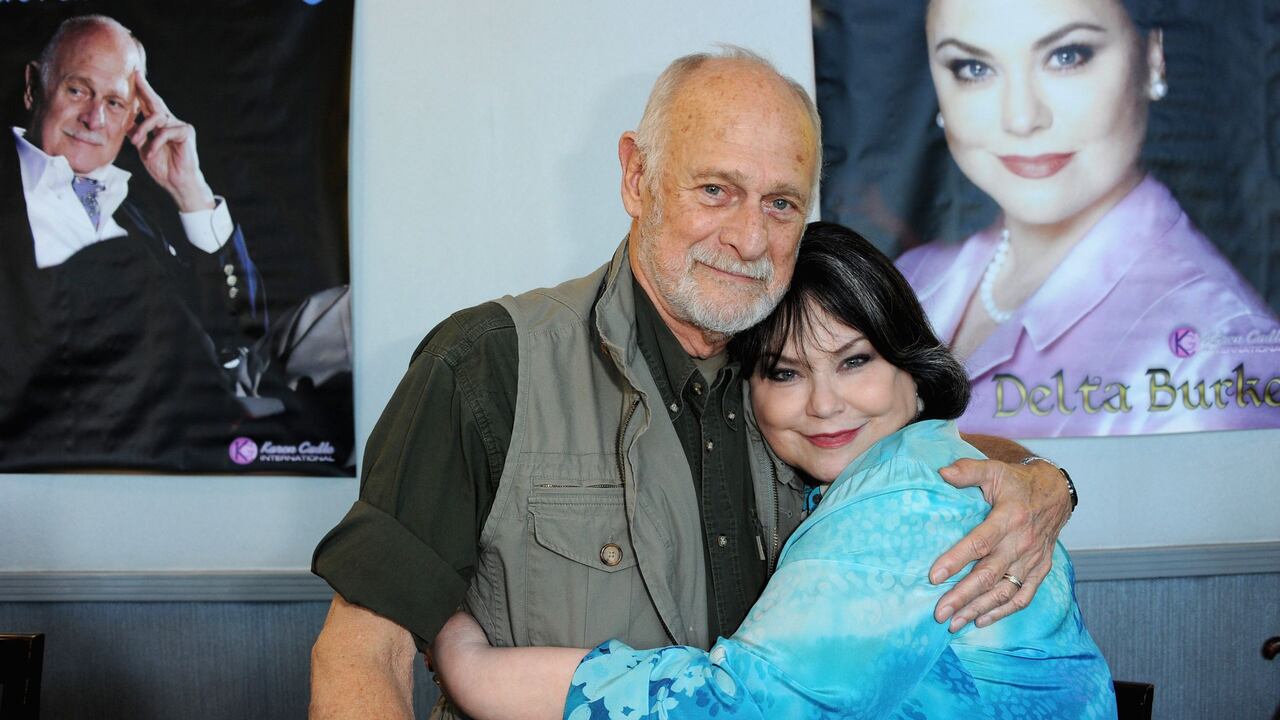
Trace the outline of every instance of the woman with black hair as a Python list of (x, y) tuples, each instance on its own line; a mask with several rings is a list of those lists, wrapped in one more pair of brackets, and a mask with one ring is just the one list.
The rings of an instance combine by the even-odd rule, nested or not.
[(933, 619), (934, 605), (950, 583), (934, 586), (926, 576), (932, 560), (982, 520), (988, 508), (977, 488), (951, 488), (936, 472), (957, 459), (983, 456), (960, 439), (952, 419), (963, 413), (969, 396), (964, 370), (934, 334), (910, 287), (888, 259), (861, 236), (836, 224), (813, 223), (801, 243), (791, 289), (768, 318), (736, 339), (734, 347), (750, 385), (753, 430), (759, 430), (779, 458), (812, 480), (808, 517), (789, 539), (764, 593), (732, 639), (720, 639), (709, 652), (679, 646), (640, 651), (614, 640), (591, 650), (552, 648), (491, 648), (470, 616), (457, 615), (440, 634), (433, 649), (452, 700), (474, 717), (658, 718), (961, 717), (1096, 718), (1116, 716), (1110, 671), (1086, 630), (1074, 598), (1073, 571), (1062, 545), (1055, 546), (1053, 568), (1027, 609), (986, 628), (967, 626), (954, 633)]

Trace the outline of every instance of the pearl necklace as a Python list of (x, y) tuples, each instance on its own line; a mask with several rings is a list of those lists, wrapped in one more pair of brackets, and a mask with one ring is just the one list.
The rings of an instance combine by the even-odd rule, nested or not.
[(979, 296), (986, 312), (998, 325), (1010, 320), (1014, 312), (1000, 309), (996, 304), (993, 295), (993, 288), (995, 280), (1003, 266), (1009, 249), (1010, 241), (1010, 234), (1007, 227), (1001, 230), (1000, 240), (994, 256), (988, 265), (981, 281), (979, 291)]

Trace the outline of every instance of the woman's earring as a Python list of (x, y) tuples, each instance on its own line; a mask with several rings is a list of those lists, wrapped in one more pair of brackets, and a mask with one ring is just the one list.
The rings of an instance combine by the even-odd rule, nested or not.
[(916, 396), (917, 404), (917, 417), (924, 412), (925, 406), (923, 399), (917, 394)]
[(1167, 96), (1169, 88), (1167, 83), (1164, 78), (1158, 76), (1151, 81), (1149, 88), (1149, 98), (1153, 101), (1159, 101)]
[(940, 110), (935, 117), (935, 123), (939, 129), (945, 129), (945, 120)]

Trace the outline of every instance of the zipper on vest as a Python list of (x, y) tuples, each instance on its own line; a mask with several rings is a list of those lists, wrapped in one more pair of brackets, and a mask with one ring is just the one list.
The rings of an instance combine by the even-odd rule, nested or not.
[(772, 546), (769, 559), (767, 576), (771, 576), (774, 572), (779, 551), (779, 541), (780, 509), (777, 485), (778, 485), (777, 468), (770, 457), (768, 460), (772, 481), (770, 485), (773, 503), (774, 517), (774, 522), (772, 530)]
[(626, 486), (626, 475), (625, 471), (626, 457), (624, 446), (625, 435), (628, 426), (640, 401), (638, 397), (633, 397), (630, 406), (624, 415), (623, 420), (618, 429), (616, 441), (616, 454), (618, 465), (620, 485)]

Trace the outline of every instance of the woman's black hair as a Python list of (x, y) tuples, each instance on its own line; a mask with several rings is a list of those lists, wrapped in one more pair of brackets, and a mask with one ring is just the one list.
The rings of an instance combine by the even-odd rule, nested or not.
[(925, 408), (916, 419), (953, 419), (962, 414), (969, 400), (970, 386), (963, 367), (935, 335), (924, 312), (910, 285), (887, 257), (859, 234), (836, 223), (817, 222), (809, 224), (802, 238), (790, 288), (774, 311), (760, 323), (735, 337), (729, 350), (741, 363), (744, 377), (765, 376), (775, 369), (788, 339), (810, 339), (820, 311), (862, 333), (884, 360), (913, 376)]

